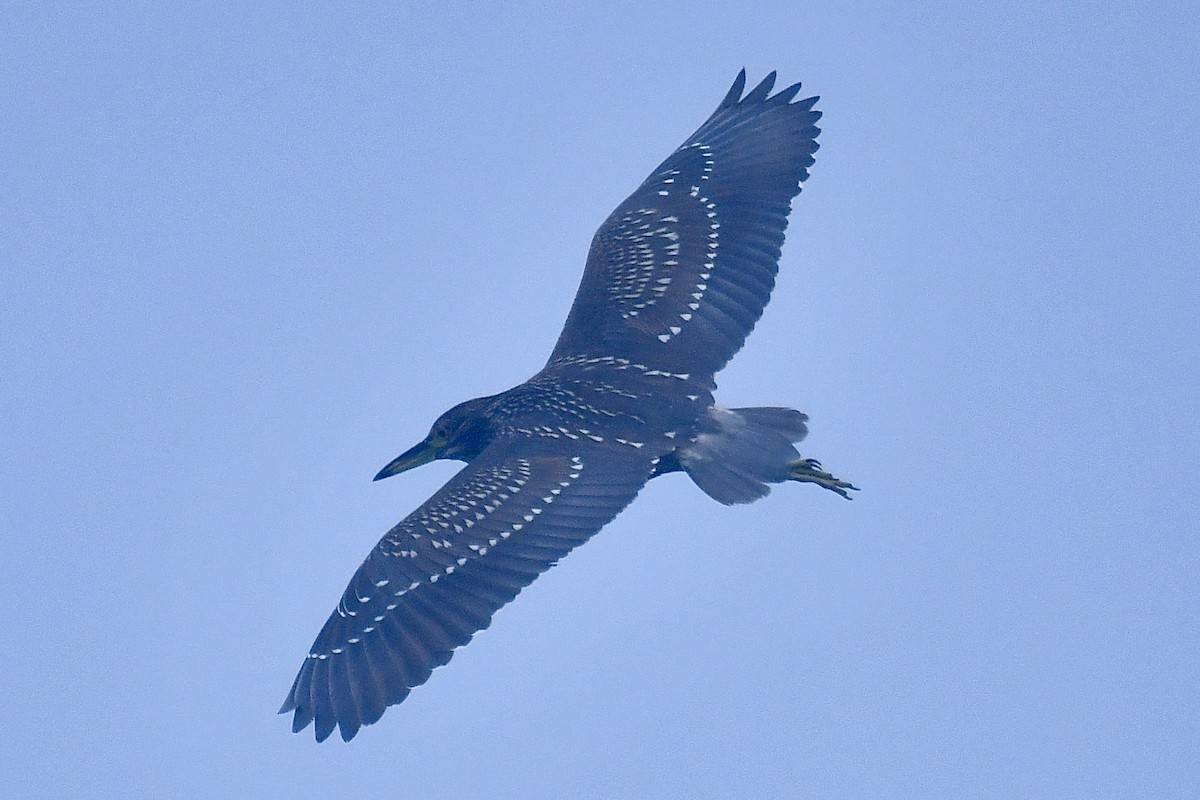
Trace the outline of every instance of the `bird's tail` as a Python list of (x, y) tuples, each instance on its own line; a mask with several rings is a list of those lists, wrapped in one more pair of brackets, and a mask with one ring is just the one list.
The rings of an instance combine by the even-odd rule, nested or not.
[(798, 442), (807, 434), (806, 415), (796, 410), (778, 407), (728, 408), (713, 405), (700, 420), (695, 438), (677, 451), (679, 464), (703, 491), (722, 504), (748, 503), (769, 494), (769, 483), (781, 483), (791, 478), (792, 467), (801, 458), (793, 443)]

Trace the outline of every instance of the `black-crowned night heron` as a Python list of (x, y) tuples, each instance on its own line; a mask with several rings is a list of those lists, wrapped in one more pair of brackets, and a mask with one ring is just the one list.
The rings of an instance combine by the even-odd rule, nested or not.
[(816, 97), (794, 102), (800, 83), (769, 96), (776, 76), (772, 73), (744, 97), (744, 70), (710, 118), (607, 218), (594, 237), (579, 291), (546, 367), (527, 381), (502, 393), (458, 404), (438, 419), (425, 439), (384, 467), (375, 478), (385, 478), (439, 458), (468, 462), (438, 493), (387, 533), (359, 568), (307, 656), (280, 712), (294, 711), (294, 732), (315, 721), (316, 739), (325, 740), (337, 726), (346, 741), (425, 681), (528, 584), (616, 516), (653, 476), (683, 470), (710, 496), (724, 504), (749, 502), (766, 495), (772, 482), (808, 481), (843, 495), (855, 487), (830, 475), (793, 447), (806, 433), (806, 415), (786, 408), (724, 408), (713, 403), (714, 376), (740, 348), (770, 298), (790, 208), (818, 148)]

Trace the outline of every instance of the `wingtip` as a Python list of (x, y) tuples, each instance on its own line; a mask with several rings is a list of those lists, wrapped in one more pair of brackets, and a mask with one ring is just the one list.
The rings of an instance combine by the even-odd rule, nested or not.
[(812, 111), (819, 116), (821, 115), (821, 111), (814, 111), (814, 106), (820, 101), (820, 95), (814, 95), (796, 102), (794, 105), (799, 111)]
[(293, 704), (290, 698), (277, 713), (284, 714), (295, 710), (295, 715), (290, 729), (293, 734), (301, 732), (316, 721), (315, 734), (316, 743), (324, 743), (336, 729), (342, 740), (347, 743), (356, 736), (362, 725), (350, 723), (345, 720), (314, 720), (312, 715), (305, 713), (303, 709)]
[[(743, 96), (746, 85), (746, 71), (743, 67), (739, 72), (733, 84), (720, 104), (719, 108), (728, 108), (733, 106), (768, 102), (784, 105), (789, 104), (801, 89), (801, 83), (796, 83), (787, 87), (772, 97), (771, 92), (775, 85), (778, 76), (777, 71), (773, 70), (766, 75), (755, 87)], [(807, 104), (815, 102), (817, 98), (810, 98), (800, 103)]]
[(315, 720), (315, 738), (317, 743), (322, 743), (329, 738), (337, 726), (335, 721), (331, 719), (321, 719), (319, 718)]
[(770, 71), (757, 86), (746, 95), (742, 102), (748, 104), (761, 102), (765, 100), (774, 86), (777, 76), (776, 71)]
[(774, 104), (785, 105), (789, 104), (799, 92), (802, 87), (801, 83), (797, 82), (776, 93), (773, 97), (770, 98), (770, 102)]
[(360, 729), (360, 724), (348, 724), (344, 721), (339, 724), (339, 735), (343, 742), (349, 742), (354, 738)]
[(723, 108), (735, 105), (739, 102), (746, 83), (746, 73), (745, 68), (741, 68), (731, 87), (722, 101), (719, 107)]

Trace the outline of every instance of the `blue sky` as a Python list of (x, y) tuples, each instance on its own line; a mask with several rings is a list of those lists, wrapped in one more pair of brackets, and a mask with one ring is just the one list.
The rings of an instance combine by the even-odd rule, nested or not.
[[(0, 236), (5, 289), (1, 296), (0, 594), (8, 619), (0, 629), (0, 770), (14, 797), (316, 797), (394, 794), (412, 797), (1012, 797), (1181, 796), (1200, 782), (1199, 434), (1200, 13), (1190, 4), (760, 4), (753, 10), (662, 2), (576, 9), (364, 5), (351, 9), (8, 5), (0, 13)], [(293, 735), (276, 711), (313, 637), (368, 548), (457, 469), (444, 461), (378, 485), (369, 478), (453, 403), (519, 383), (543, 364), (566, 314), (594, 228), (713, 108), (743, 65), (754, 82), (770, 69), (822, 96), (822, 149), (793, 214), (775, 298), (745, 349), (718, 378), (724, 403), (796, 405), (813, 418), (804, 452), (863, 488), (853, 504), (809, 486), (785, 486), (752, 507), (721, 508), (679, 475), (656, 480), (614, 524), (539, 580), (423, 688), (348, 745)]]

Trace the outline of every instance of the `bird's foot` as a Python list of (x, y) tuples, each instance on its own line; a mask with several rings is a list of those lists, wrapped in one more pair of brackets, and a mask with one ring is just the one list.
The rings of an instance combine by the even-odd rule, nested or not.
[(822, 470), (820, 462), (814, 459), (800, 459), (790, 464), (788, 479), (800, 482), (811, 482), (835, 492), (847, 499), (852, 499), (847, 490), (859, 491), (857, 487), (846, 481), (841, 480), (829, 473)]

